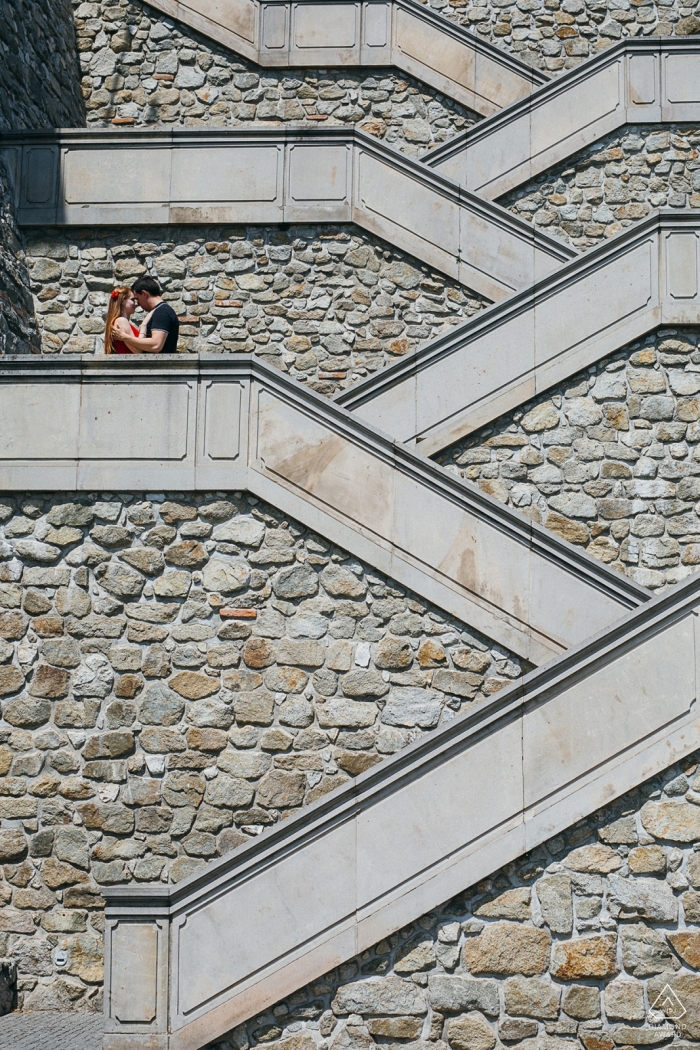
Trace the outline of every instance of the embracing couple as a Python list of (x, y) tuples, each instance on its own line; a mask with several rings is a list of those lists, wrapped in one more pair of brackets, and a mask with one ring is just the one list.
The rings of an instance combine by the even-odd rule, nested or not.
[[(172, 308), (162, 300), (159, 284), (151, 277), (145, 276), (138, 279), (131, 288), (125, 287), (116, 288), (111, 292), (107, 312), (105, 334), (105, 354), (176, 353), (179, 330), (178, 318)], [(139, 329), (129, 320), (138, 306), (147, 313)]]

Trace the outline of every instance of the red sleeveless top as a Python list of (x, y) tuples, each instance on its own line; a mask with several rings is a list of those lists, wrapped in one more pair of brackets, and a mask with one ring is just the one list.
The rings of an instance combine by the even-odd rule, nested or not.
[[(117, 354), (131, 354), (131, 351), (127, 345), (121, 340), (113, 339), (112, 353)], [(139, 329), (129, 322), (131, 328), (134, 336), (139, 336)]]

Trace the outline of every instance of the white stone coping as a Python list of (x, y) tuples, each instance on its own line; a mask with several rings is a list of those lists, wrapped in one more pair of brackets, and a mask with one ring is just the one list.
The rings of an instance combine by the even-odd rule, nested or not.
[(625, 39), (568, 71), (532, 93), (424, 155), (424, 163), (492, 201), (538, 175), (623, 125), (696, 121), (700, 120), (700, 41), (682, 37)]
[(649, 591), (430, 461), (253, 356), (60, 358), (40, 357), (0, 357), (0, 490), (138, 491), (247, 489), (531, 662), (539, 665), (648, 599)]
[(90, 130), (0, 134), (0, 149), (13, 173), (18, 223), (30, 226), (242, 223), (355, 222), (494, 301), (526, 286), (577, 255), (575, 250), (497, 205), (484, 200), (410, 158), (356, 129), (283, 128), (166, 130), (142, 129)]
[(481, 114), (489, 115), (549, 80), (548, 74), (533, 68), (415, 0), (239, 0), (187, 0), (154, 0), (153, 7), (264, 67), (293, 68), (395, 66)]
[[(106, 1050), (119, 1047), (127, 1027), (118, 1021), (119, 1004), (130, 1000), (134, 983), (124, 962), (138, 939), (149, 939), (151, 966), (144, 979), (152, 1023), (149, 1039), (169, 1027), (169, 1050), (193, 1050), (400, 928), (695, 750), (700, 742), (698, 712), (700, 577), (695, 575), (592, 638), (426, 736), (293, 817), (173, 887), (106, 887), (107, 931)], [(170, 951), (171, 977), (156, 978), (155, 956)], [(134, 1048), (145, 1028), (137, 1014), (128, 1027)]]
[(660, 211), (566, 265), (527, 289), (483, 311), (341, 393), (335, 401), (431, 455), (661, 325), (697, 324), (700, 304), (700, 217), (696, 210)]

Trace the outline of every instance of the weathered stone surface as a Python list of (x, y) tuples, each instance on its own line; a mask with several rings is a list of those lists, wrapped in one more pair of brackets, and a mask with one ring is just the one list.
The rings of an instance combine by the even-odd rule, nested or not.
[(160, 682), (154, 682), (148, 684), (144, 690), (138, 709), (139, 718), (142, 723), (153, 725), (174, 725), (179, 722), (185, 708), (184, 701), (164, 684)]
[(620, 856), (609, 846), (596, 844), (582, 847), (573, 851), (565, 861), (566, 867), (574, 871), (585, 872), (593, 872), (605, 874), (620, 868), (622, 863)]
[(512, 974), (521, 974), (528, 976), (544, 972), (548, 966), (551, 940), (550, 936), (546, 931), (532, 927), (522, 926), (512, 922), (500, 921), (488, 926), (478, 937), (467, 941), (464, 947), (464, 964), (474, 974), (491, 973), (507, 975)]
[(351, 698), (381, 697), (389, 692), (389, 686), (384, 680), (381, 674), (376, 671), (362, 669), (358, 668), (347, 673), (341, 680), (341, 688), (344, 695)]
[(105, 565), (97, 566), (96, 575), (105, 590), (119, 598), (126, 599), (139, 597), (143, 589), (145, 582), (144, 577), (134, 569), (118, 563), (111, 562)]
[(260, 782), (257, 794), (257, 799), (260, 805), (270, 808), (287, 808), (300, 805), (303, 801), (306, 784), (306, 776), (301, 773), (286, 772), (282, 770), (272, 770), (265, 774)]
[(646, 878), (624, 879), (619, 876), (611, 875), (608, 880), (608, 904), (611, 914), (615, 917), (633, 918), (637, 917), (658, 922), (674, 922), (678, 915), (678, 903), (668, 883)]
[[(254, 790), (246, 781), (223, 774), (221, 774), (206, 784), (205, 801), (214, 806), (221, 806), (230, 809), (244, 807), (251, 803), (255, 794)], [(263, 778), (258, 794), (259, 795), (265, 778)]]
[(620, 971), (616, 959), (616, 938), (612, 935), (583, 937), (569, 942), (555, 942), (552, 953), (551, 971), (553, 976), (563, 980), (575, 980), (583, 978), (602, 978), (614, 976)]
[(424, 1013), (427, 1006), (426, 991), (411, 981), (390, 977), (377, 980), (366, 980), (343, 985), (338, 990), (332, 1004), (333, 1012), (339, 1015), (349, 1014), (412, 1015)]
[(119, 558), (145, 575), (154, 576), (163, 571), (164, 565), (164, 558), (161, 552), (151, 547), (134, 547), (121, 553)]
[(446, 1027), (446, 1033), (448, 1044), (456, 1050), (492, 1050), (496, 1043), (496, 1036), (491, 1026), (483, 1016), (475, 1011), (458, 1018), (449, 1020)]
[(643, 807), (641, 813), (642, 824), (647, 832), (657, 838), (662, 839), (673, 839), (680, 842), (692, 842), (700, 838), (700, 807), (683, 802), (648, 802)]
[(243, 725), (269, 725), (273, 722), (274, 704), (274, 698), (267, 690), (262, 689), (253, 691), (242, 691), (237, 694), (233, 703), (233, 708), (237, 722)]
[(207, 563), (208, 557), (205, 549), (201, 544), (194, 540), (186, 540), (169, 548), (165, 555), (165, 559), (168, 564), (174, 565), (180, 568), (191, 569), (198, 569)]
[(401, 670), (409, 667), (414, 659), (409, 640), (389, 637), (383, 639), (378, 643), (374, 658), (375, 666), (380, 669), (395, 670)]
[(9, 829), (0, 831), (0, 862), (5, 863), (11, 863), (20, 860), (25, 854), (27, 850), (27, 840), (23, 831)]
[(537, 895), (543, 919), (553, 933), (566, 934), (571, 932), (573, 925), (573, 910), (570, 877), (564, 873), (542, 877), (537, 883)]
[(15, 727), (29, 728), (38, 726), (48, 722), (51, 715), (51, 702), (47, 699), (22, 695), (3, 704), (3, 717), (6, 722)]
[(700, 974), (664, 974), (653, 978), (648, 982), (647, 991), (648, 1001), (653, 1004), (667, 985), (679, 999), (685, 1011), (680, 1021), (679, 1026), (684, 1037), (691, 1040), (700, 1040)]
[(311, 640), (295, 640), (284, 638), (277, 645), (277, 660), (279, 664), (315, 668), (323, 666), (325, 659), (325, 649), (319, 642)]
[(623, 924), (621, 930), (622, 958), (625, 971), (633, 976), (644, 977), (663, 972), (668, 969), (677, 969), (678, 965), (662, 933), (644, 924)]
[(189, 700), (198, 700), (216, 693), (221, 689), (219, 679), (189, 671), (182, 671), (169, 680), (169, 687), (183, 697)]
[(207, 590), (216, 591), (222, 594), (232, 594), (245, 588), (248, 584), (250, 577), (250, 567), (243, 558), (233, 558), (226, 560), (219, 558), (212, 558), (203, 569), (202, 575), (203, 585)]
[(363, 579), (346, 567), (337, 565), (328, 565), (321, 574), (320, 580), (326, 593), (334, 597), (342, 597), (356, 599), (361, 597), (366, 593), (367, 585)]
[(683, 932), (672, 932), (667, 934), (668, 940), (675, 951), (683, 963), (694, 969), (700, 969), (700, 932), (696, 931), (687, 931)]
[(273, 580), (272, 586), (275, 593), (280, 599), (291, 600), (314, 595), (318, 592), (318, 576), (311, 567), (304, 565), (297, 565), (292, 568), (281, 570)]
[(491, 1017), (498, 1016), (499, 1008), (498, 986), (495, 980), (469, 978), (464, 976), (439, 974), (428, 976), (428, 990), (430, 1002), (433, 1009), (443, 1012), (456, 1013), (472, 1010), (478, 1010)]
[(8, 696), (17, 692), (23, 687), (25, 679), (19, 668), (13, 665), (0, 666), (0, 697)]
[(369, 1018), (367, 1028), (370, 1035), (394, 1039), (414, 1039), (418, 1037), (422, 1029), (422, 1018), (410, 1017), (385, 1017)]
[(520, 887), (515, 889), (505, 891), (496, 898), (481, 905), (475, 910), (474, 914), (480, 917), (508, 919), (522, 921), (530, 918), (530, 908), (531, 890), (527, 887)]
[(601, 1012), (600, 998), (600, 990), (596, 987), (581, 985), (573, 985), (566, 989), (562, 1005), (564, 1010), (568, 1016), (581, 1020), (593, 1019), (599, 1017)]
[[(385, 705), (383, 719), (387, 725), (412, 727), (417, 726), (425, 729), (432, 728), (438, 724), (442, 710), (442, 700), (438, 694), (423, 689), (408, 687), (393, 689)], [(345, 681), (342, 686), (345, 692)]]
[(620, 977), (606, 985), (604, 994), (606, 1015), (609, 1020), (636, 1021), (643, 1020), (645, 1015), (644, 998), (644, 987), (642, 983)]
[(654, 846), (641, 846), (630, 851), (628, 858), (630, 869), (634, 874), (665, 874), (666, 868), (666, 853), (662, 847)]
[(513, 977), (507, 979), (504, 986), (505, 1000), (505, 1006), (507, 1013), (511, 1015), (542, 1019), (556, 1019), (559, 1013), (559, 1006), (561, 995), (561, 988), (542, 977)]
[(400, 948), (394, 967), (394, 972), (403, 975), (421, 972), (433, 968), (435, 961), (435, 953), (432, 938), (424, 936), (415, 940), (411, 940)]
[(504, 1042), (519, 1042), (522, 1040), (533, 1037), (537, 1034), (538, 1026), (538, 1022), (507, 1018), (499, 1024), (498, 1032), (499, 1038)]

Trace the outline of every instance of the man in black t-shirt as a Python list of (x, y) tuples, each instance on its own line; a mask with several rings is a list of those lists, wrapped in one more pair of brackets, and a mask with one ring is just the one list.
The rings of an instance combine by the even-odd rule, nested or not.
[(158, 283), (151, 277), (145, 276), (138, 279), (131, 289), (139, 305), (148, 314), (145, 325), (145, 332), (143, 325), (139, 336), (120, 336), (130, 349), (137, 352), (173, 354), (177, 352), (177, 346), (179, 331), (179, 322), (177, 316), (171, 307), (163, 301)]

